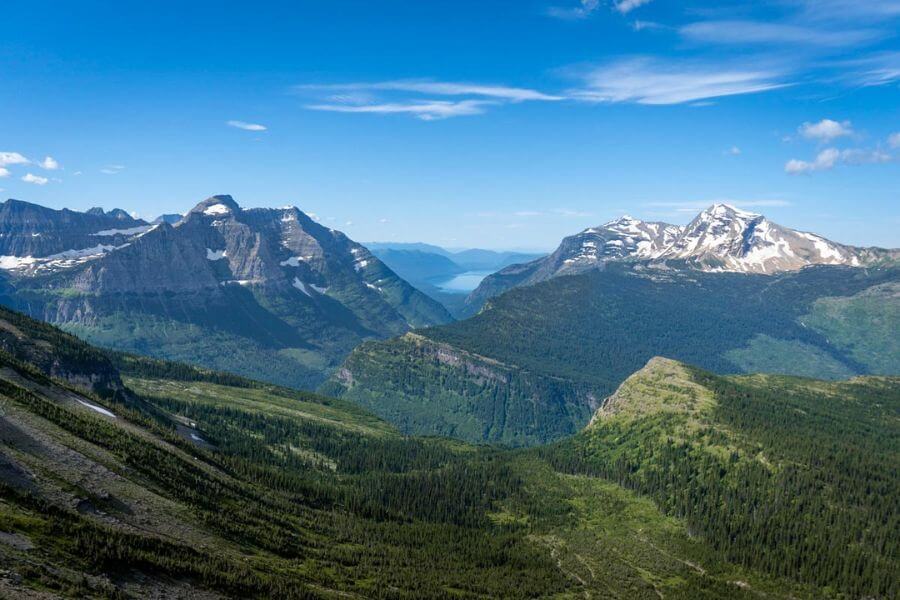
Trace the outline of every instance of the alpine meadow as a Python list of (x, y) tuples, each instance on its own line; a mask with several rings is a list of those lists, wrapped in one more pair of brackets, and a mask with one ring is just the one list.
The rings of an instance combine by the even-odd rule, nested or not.
[(900, 5), (899, 0), (723, 0), (527, 0), (523, 2), (188, 2), (63, 2), (5, 6), (0, 62), (0, 599), (343, 599), (900, 600)]

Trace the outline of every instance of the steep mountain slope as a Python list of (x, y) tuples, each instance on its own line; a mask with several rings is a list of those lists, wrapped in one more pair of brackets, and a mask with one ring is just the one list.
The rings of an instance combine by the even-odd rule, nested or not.
[(409, 285), (364, 248), (341, 233), (319, 225), (296, 208), (242, 210), (230, 196), (215, 196), (197, 205), (174, 227), (165, 222), (146, 227), (118, 246), (67, 265), (54, 264), (53, 269), (9, 268), (4, 302), (107, 347), (185, 361), (296, 386), (312, 387), (361, 340), (400, 334), (410, 328), (443, 323), (452, 320), (444, 308)]
[(466, 300), (467, 310), (463, 314), (475, 314), (488, 299), (513, 287), (529, 285), (555, 277), (603, 267), (606, 263), (616, 261), (643, 261), (658, 268), (687, 268), (710, 272), (734, 272), (771, 274), (794, 270), (813, 265), (870, 266), (900, 260), (900, 251), (875, 248), (857, 248), (831, 242), (817, 235), (789, 229), (768, 221), (764, 216), (743, 211), (725, 204), (716, 204), (702, 212), (685, 227), (642, 221), (627, 216), (564, 239), (558, 249), (548, 257), (523, 264), (511, 266), (488, 277)]
[(830, 588), (849, 597), (895, 597), (900, 591), (900, 580), (895, 576), (900, 568), (900, 505), (896, 467), (900, 458), (900, 378), (864, 377), (833, 383), (778, 376), (716, 376), (671, 360), (657, 357), (627, 379), (597, 412), (588, 429), (542, 453), (557, 467), (573, 473), (603, 476), (654, 499), (665, 512), (686, 519), (692, 531), (731, 561)]
[[(771, 577), (720, 559), (705, 543), (689, 536), (681, 518), (662, 515), (652, 503), (609, 482), (586, 475), (565, 475), (537, 454), (509, 452), (433, 439), (409, 439), (364, 411), (343, 402), (178, 365), (134, 357), (121, 358), (127, 386), (96, 396), (6, 352), (0, 352), (0, 595), (6, 597), (56, 597), (326, 598), (345, 597), (436, 598), (600, 597), (679, 598), (821, 598), (830, 591)], [(81, 371), (94, 361), (69, 363), (73, 357), (95, 356), (101, 372), (111, 364), (81, 341), (19, 315), (3, 312), (0, 322), (17, 327), (19, 347), (36, 347), (51, 337), (63, 372)], [(870, 591), (881, 573), (870, 569)], [(560, 463), (561, 449), (548, 457)]]
[[(900, 306), (900, 298), (884, 292), (900, 282), (898, 268), (815, 267), (773, 276), (652, 269), (640, 264), (609, 263), (606, 268), (514, 289), (494, 299), (478, 316), (446, 326), (420, 330), (413, 336), (364, 344), (354, 351), (322, 390), (357, 402), (409, 432), (437, 433), (474, 441), (498, 441), (513, 444), (536, 444), (580, 430), (598, 403), (652, 356), (665, 355), (721, 373), (764, 371), (836, 379), (864, 373), (897, 374), (900, 357), (895, 335), (884, 331)], [(836, 314), (853, 315), (851, 320), (834, 315), (833, 306), (849, 306)]]

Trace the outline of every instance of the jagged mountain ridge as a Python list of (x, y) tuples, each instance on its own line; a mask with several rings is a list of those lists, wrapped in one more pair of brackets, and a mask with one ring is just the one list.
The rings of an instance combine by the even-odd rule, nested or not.
[(790, 229), (771, 222), (762, 215), (748, 212), (722, 203), (706, 208), (685, 227), (658, 222), (646, 222), (626, 216), (586, 230), (564, 239), (556, 251), (547, 257), (523, 264), (510, 266), (486, 278), (467, 300), (470, 313), (477, 311), (486, 300), (512, 287), (532, 284), (562, 275), (569, 275), (597, 268), (611, 261), (645, 261), (651, 266), (663, 268), (689, 268), (712, 272), (730, 272), (772, 274), (800, 269), (812, 265), (840, 265), (857, 267), (900, 258), (900, 251), (875, 248), (861, 248), (835, 243), (815, 234)]
[(66, 209), (57, 210), (14, 199), (10, 199), (0, 205), (0, 268), (34, 272), (45, 272), (71, 267), (120, 247), (152, 228), (147, 222), (132, 217), (119, 208), (107, 212), (100, 208), (93, 208), (85, 212), (79, 212)]
[(401, 334), (411, 328), (449, 322), (451, 318), (442, 307), (397, 276), (365, 248), (342, 233), (318, 224), (295, 207), (243, 209), (229, 196), (221, 195), (202, 201), (174, 226), (166, 222), (149, 225), (110, 249), (65, 264), (41, 262), (41, 270), (22, 264), (22, 257), (8, 258), (6, 302), (46, 321), (64, 326), (102, 345), (254, 375), (284, 384), (312, 386), (359, 341)]

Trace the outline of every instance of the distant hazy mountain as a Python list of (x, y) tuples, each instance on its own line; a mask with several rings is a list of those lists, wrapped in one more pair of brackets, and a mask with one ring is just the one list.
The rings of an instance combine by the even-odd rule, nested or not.
[(439, 255), (448, 258), (465, 270), (474, 271), (491, 271), (501, 269), (509, 265), (528, 261), (542, 256), (541, 254), (512, 251), (500, 251), (480, 249), (450, 250), (430, 244), (422, 243), (387, 242), (368, 242), (364, 244), (377, 255), (382, 252), (390, 250), (397, 251), (417, 251), (423, 253)]
[(439, 281), (448, 279), (467, 270), (446, 256), (441, 254), (417, 250), (375, 249), (371, 251), (396, 273), (417, 287), (421, 284), (432, 285)]
[(400, 334), (411, 328), (448, 322), (451, 318), (445, 309), (401, 279), (368, 250), (337, 231), (322, 227), (296, 208), (242, 210), (230, 196), (215, 196), (197, 205), (173, 227), (167, 221), (151, 225), (120, 213), (57, 211), (10, 200), (0, 210), (0, 231), (5, 248), (0, 264), (6, 275), (5, 302), (107, 347), (185, 361), (297, 386), (313, 386), (361, 340)]
[(555, 252), (544, 258), (506, 268), (486, 278), (466, 301), (468, 314), (476, 312), (486, 300), (514, 287), (532, 284), (562, 275), (569, 275), (597, 268), (614, 261), (645, 261), (660, 268), (688, 268), (711, 272), (733, 272), (771, 274), (799, 269), (811, 265), (865, 266), (900, 259), (900, 251), (875, 248), (858, 248), (829, 241), (817, 235), (793, 230), (773, 223), (761, 215), (746, 212), (725, 204), (716, 204), (702, 212), (685, 227), (656, 222), (646, 222), (626, 216), (565, 238)]

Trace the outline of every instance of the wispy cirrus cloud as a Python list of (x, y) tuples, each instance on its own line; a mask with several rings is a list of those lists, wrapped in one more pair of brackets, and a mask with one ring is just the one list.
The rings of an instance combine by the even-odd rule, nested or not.
[(627, 14), (633, 10), (650, 3), (653, 0), (618, 0), (614, 2), (614, 9), (623, 14)]
[[(395, 80), (379, 82), (362, 82), (342, 84), (310, 84), (294, 86), (294, 90), (300, 92), (304, 91), (351, 92), (407, 92), (445, 96), (474, 96), (514, 102), (531, 101), (550, 101), (561, 100), (561, 97), (526, 88), (497, 85), (491, 85), (455, 82), (443, 82), (427, 80)], [(347, 98), (354, 99), (353, 95)]]
[(114, 175), (119, 173), (123, 171), (126, 167), (122, 165), (117, 165), (107, 165), (100, 169), (100, 172), (107, 175)]
[(805, 17), (810, 19), (831, 21), (836, 20), (869, 20), (896, 17), (900, 17), (900, 1), (895, 0), (781, 0), (784, 5), (801, 8)]
[(483, 114), (489, 107), (506, 104), (539, 101), (543, 102), (563, 100), (563, 97), (527, 88), (499, 85), (423, 80), (395, 80), (378, 82), (359, 82), (340, 84), (307, 84), (294, 86), (293, 92), (303, 95), (313, 95), (320, 99), (307, 104), (306, 108), (312, 110), (349, 113), (384, 114), (407, 114), (422, 120), (439, 120), (453, 117)]
[(674, 61), (648, 57), (634, 57), (590, 68), (581, 73), (582, 86), (568, 91), (572, 98), (588, 102), (609, 103), (631, 102), (640, 104), (659, 105), (679, 104), (728, 96), (756, 93), (786, 87), (791, 84), (781, 80), (782, 75), (774, 70), (758, 69), (748, 69), (707, 62), (689, 61)]
[(409, 114), (421, 120), (437, 120), (460, 116), (465, 116), (483, 114), (487, 106), (495, 104), (495, 102), (470, 100), (458, 101), (445, 101), (434, 100), (418, 102), (370, 104), (342, 104), (338, 103), (324, 104), (310, 104), (305, 107), (311, 110), (350, 113), (377, 114)]
[(801, 24), (742, 20), (695, 21), (678, 29), (681, 36), (690, 41), (723, 45), (753, 44), (762, 45), (799, 45), (845, 47), (877, 40), (886, 36), (885, 32), (875, 29), (845, 29), (814, 27)]
[[(550, 16), (561, 19), (575, 20), (588, 18), (604, 5), (600, 0), (580, 0), (580, 4), (574, 4), (566, 6), (561, 6), (555, 5), (548, 8), (546, 12)], [(653, 0), (614, 0), (608, 4), (612, 9), (624, 15), (644, 5), (648, 4)]]
[(229, 120), (225, 124), (231, 127), (247, 131), (259, 132), (266, 131), (267, 127), (264, 125), (256, 123), (247, 122), (239, 120)]

